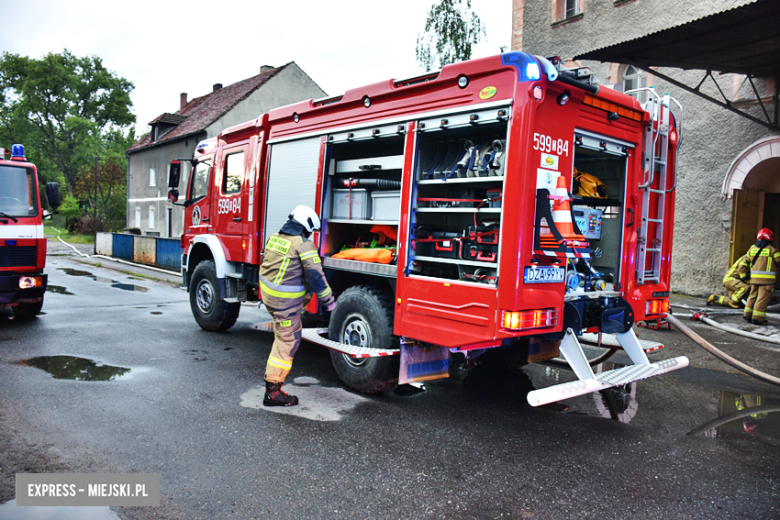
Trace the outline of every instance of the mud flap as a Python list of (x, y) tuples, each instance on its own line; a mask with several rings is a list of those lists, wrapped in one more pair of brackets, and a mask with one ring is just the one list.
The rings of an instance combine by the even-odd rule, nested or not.
[(414, 382), (419, 382), (445, 378), (449, 377), (449, 349), (443, 347), (433, 346), (418, 346), (412, 343), (401, 342), (401, 359), (399, 379), (399, 384), (406, 384)]

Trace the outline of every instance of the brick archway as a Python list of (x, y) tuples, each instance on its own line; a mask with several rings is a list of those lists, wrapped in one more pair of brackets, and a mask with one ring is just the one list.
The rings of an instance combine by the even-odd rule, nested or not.
[(731, 198), (734, 189), (741, 189), (745, 180), (752, 169), (763, 161), (773, 158), (780, 158), (780, 136), (773, 136), (757, 141), (743, 151), (731, 164), (722, 186), (722, 195), (724, 199)]

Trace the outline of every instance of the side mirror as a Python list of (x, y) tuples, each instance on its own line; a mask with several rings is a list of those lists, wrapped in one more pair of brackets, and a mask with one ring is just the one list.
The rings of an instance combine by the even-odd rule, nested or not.
[(179, 160), (173, 160), (170, 165), (169, 182), (168, 188), (178, 188), (180, 180), (181, 170), (181, 164)]
[(46, 195), (48, 200), (49, 206), (55, 209), (61, 205), (58, 183), (54, 182), (49, 182), (46, 186)]
[(179, 189), (173, 188), (168, 193), (168, 202), (172, 203), (176, 203), (178, 200), (179, 195), (178, 190)]

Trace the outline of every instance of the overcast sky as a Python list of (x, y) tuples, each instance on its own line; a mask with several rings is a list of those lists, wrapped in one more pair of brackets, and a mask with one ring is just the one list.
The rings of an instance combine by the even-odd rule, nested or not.
[[(36, 58), (66, 48), (77, 56), (98, 55), (108, 69), (136, 85), (132, 97), (138, 132), (144, 132), (147, 123), (160, 114), (178, 110), (180, 93), (187, 92), (190, 99), (209, 93), (215, 83), (230, 84), (257, 74), (261, 65), (278, 66), (294, 60), (328, 95), (337, 95), (349, 89), (391, 78), (405, 78), (421, 73), (414, 56), (417, 34), (423, 32), (426, 13), (435, 0), (319, 0), (190, 1), (179, 2), (136, 0), (128, 2), (73, 0), (66, 1), (0, 0), (0, 18), (4, 27), (0, 34), (0, 50)], [(500, 45), (509, 48), (511, 41), (511, 0), (472, 0), (472, 7), (486, 25), (487, 39), (476, 48), (475, 57), (498, 54)]]

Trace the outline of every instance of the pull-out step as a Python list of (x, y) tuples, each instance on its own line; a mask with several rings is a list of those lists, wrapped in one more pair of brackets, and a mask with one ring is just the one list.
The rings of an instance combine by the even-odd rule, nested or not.
[(653, 363), (650, 363), (640, 342), (632, 330), (613, 336), (633, 362), (633, 365), (596, 374), (592, 370), (577, 338), (570, 328), (560, 344), (560, 351), (580, 380), (560, 384), (530, 392), (526, 397), (531, 406), (538, 406), (614, 387), (649, 378), (686, 367), (689, 362), (687, 357), (683, 356)]
[[(616, 335), (612, 334), (602, 334), (601, 347), (604, 348), (610, 348), (621, 349), (622, 347)], [(664, 345), (658, 342), (647, 340), (637, 339), (640, 345), (645, 353), (659, 350), (664, 348)], [(594, 333), (583, 333), (578, 339), (580, 343), (589, 346), (599, 346), (598, 334)]]
[[(302, 339), (319, 345), (357, 359), (388, 356), (400, 354), (400, 349), (382, 349), (354, 346), (340, 343), (330, 340), (322, 336), (328, 333), (327, 329), (321, 328), (306, 328), (302, 330)], [(273, 322), (259, 324), (255, 327), (259, 330), (273, 331)]]

